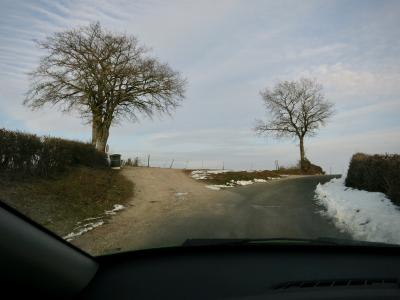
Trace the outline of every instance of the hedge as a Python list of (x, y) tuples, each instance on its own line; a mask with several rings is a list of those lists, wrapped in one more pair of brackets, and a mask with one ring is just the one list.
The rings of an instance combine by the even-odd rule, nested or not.
[(369, 155), (361, 153), (355, 153), (350, 162), (349, 168), (345, 182), (345, 185), (349, 187), (375, 192), (380, 192), (384, 193), (395, 203), (400, 204), (400, 155), (396, 154), (388, 155), (390, 154), (382, 155)]
[(103, 167), (107, 166), (107, 162), (106, 155), (96, 150), (91, 144), (81, 142), (50, 137), (40, 137), (36, 135), (2, 129), (0, 129), (0, 172), (5, 172), (18, 174), (31, 175), (48, 176), (56, 172), (63, 172), (67, 167), (80, 165), (91, 167)]

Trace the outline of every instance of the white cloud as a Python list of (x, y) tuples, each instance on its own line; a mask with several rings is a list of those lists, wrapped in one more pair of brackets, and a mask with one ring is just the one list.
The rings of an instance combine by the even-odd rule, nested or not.
[(362, 10), (343, 7), (341, 3), (281, 1), (260, 2), (256, 1), (97, 1), (93, 0), (60, 2), (45, 0), (39, 2), (19, 1), (2, 3), (0, 13), (0, 99), (2, 124), (39, 133), (88, 139), (91, 130), (75, 116), (64, 115), (52, 108), (33, 113), (21, 105), (28, 82), (25, 73), (35, 67), (42, 52), (35, 48), (32, 39), (41, 39), (55, 31), (99, 21), (108, 29), (135, 35), (146, 45), (153, 48), (152, 54), (181, 72), (189, 81), (186, 102), (171, 118), (144, 120), (137, 124), (124, 123), (112, 129), (110, 142), (115, 151), (157, 153), (168, 160), (177, 153), (183, 159), (216, 161), (219, 165), (222, 159), (236, 168), (248, 168), (251, 164), (272, 167), (275, 158), (284, 163), (294, 163), (298, 158), (296, 143), (268, 141), (255, 137), (251, 131), (255, 119), (265, 115), (258, 91), (279, 81), (304, 76), (314, 77), (324, 85), (327, 98), (336, 103), (337, 114), (319, 136), (308, 142), (310, 155), (325, 166), (333, 165), (341, 166), (355, 148), (381, 152), (394, 151), (398, 145), (394, 140), (399, 123), (396, 113), (400, 107), (400, 77), (398, 55), (400, 49), (398, 36), (400, 25), (394, 4), (364, 6)]
[(363, 97), (373, 95), (380, 98), (382, 97), (400, 94), (400, 70), (379, 70), (375, 71), (361, 70), (356, 69), (341, 63), (337, 63), (332, 65), (321, 65), (302, 72), (298, 76), (303, 76), (316, 78), (323, 83), (324, 87), (341, 95), (352, 96), (357, 96), (358, 100), (362, 101)]
[(294, 49), (289, 52), (286, 56), (287, 59), (303, 59), (312, 57), (314, 58), (317, 56), (332, 55), (332, 54), (336, 55), (340, 52), (344, 51), (349, 47), (347, 44), (343, 43), (332, 43), (334, 44), (318, 46), (309, 48), (305, 48), (297, 47), (300, 49)]

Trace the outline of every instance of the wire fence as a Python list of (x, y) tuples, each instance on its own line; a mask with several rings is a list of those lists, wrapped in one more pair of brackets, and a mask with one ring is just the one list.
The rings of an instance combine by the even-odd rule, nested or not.
[(174, 168), (177, 169), (207, 169), (230, 170), (234, 170), (241, 171), (245, 170), (249, 171), (266, 170), (277, 170), (281, 167), (277, 159), (272, 165), (272, 162), (263, 164), (249, 161), (246, 163), (234, 161), (230, 159), (225, 160), (221, 159), (201, 159), (197, 158), (185, 159), (178, 155), (158, 154), (134, 153), (122, 154), (123, 163), (130, 162), (129, 164), (137, 166), (146, 167)]
[(145, 154), (141, 153), (136, 155), (123, 155), (122, 159), (125, 164), (129, 161), (129, 164), (145, 167), (175, 168), (178, 169), (226, 169), (225, 162), (221, 160), (201, 160), (176, 158), (172, 156), (170, 157), (158, 155), (150, 154)]
[[(125, 164), (130, 160), (130, 164), (143, 167), (156, 167), (163, 168), (186, 169), (206, 169), (223, 170), (246, 171), (278, 170), (285, 168), (296, 168), (295, 164), (282, 163), (278, 160), (268, 159), (262, 162), (256, 160), (252, 161), (251, 158), (247, 161), (236, 161), (232, 158), (224, 160), (222, 159), (205, 159), (193, 158), (187, 159), (181, 156), (172, 154), (136, 153), (122, 153), (122, 163)], [(326, 170), (327, 174), (336, 174), (330, 165)], [(344, 168), (342, 174), (346, 173)]]

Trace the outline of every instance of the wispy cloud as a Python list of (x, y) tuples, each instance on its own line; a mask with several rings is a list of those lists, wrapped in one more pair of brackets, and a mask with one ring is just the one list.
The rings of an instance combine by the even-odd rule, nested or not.
[(76, 116), (63, 115), (54, 108), (32, 113), (21, 104), (28, 85), (26, 73), (35, 68), (42, 53), (33, 42), (54, 32), (99, 21), (110, 30), (135, 35), (145, 44), (153, 49), (152, 54), (182, 72), (189, 80), (187, 99), (172, 118), (149, 120), (144, 118), (138, 125), (125, 122), (112, 129), (110, 143), (115, 151), (130, 153), (137, 151), (159, 153), (160, 156), (180, 153), (182, 159), (212, 160), (219, 161), (223, 158), (236, 167), (248, 167), (249, 161), (266, 167), (277, 158), (288, 163), (297, 159), (297, 149), (294, 143), (261, 139), (253, 135), (251, 130), (255, 118), (267, 117), (259, 97), (259, 91), (267, 86), (271, 87), (279, 80), (294, 79), (304, 76), (314, 77), (324, 85), (327, 98), (336, 103), (337, 114), (317, 138), (310, 140), (308, 146), (310, 156), (325, 166), (336, 164), (340, 169), (353, 150), (389, 152), (400, 148), (394, 140), (400, 122), (396, 115), (400, 101), (400, 32), (399, 3), (395, 1), (365, 2), (357, 1), (206, 1), (107, 1), (87, 0), (55, 1), (45, 0), (37, 1), (4, 1), (0, 8), (0, 125), (45, 134), (61, 135), (71, 138), (90, 139), (90, 129)]

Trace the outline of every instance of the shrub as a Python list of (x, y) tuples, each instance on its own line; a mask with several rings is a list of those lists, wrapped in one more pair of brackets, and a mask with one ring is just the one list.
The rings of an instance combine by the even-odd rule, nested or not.
[(278, 172), (282, 174), (303, 175), (316, 175), (325, 174), (325, 173), (321, 167), (313, 164), (306, 158), (304, 162), (304, 169), (301, 169), (301, 165), (300, 161), (295, 165), (284, 167), (286, 166), (280, 166)]
[(125, 163), (125, 167), (126, 166), (138, 167), (139, 165), (139, 158), (137, 157), (136, 156), (133, 160), (130, 158), (129, 157)]
[(349, 168), (345, 182), (345, 185), (349, 187), (375, 192), (380, 192), (384, 193), (393, 201), (400, 204), (400, 155), (395, 154), (391, 155), (388, 154), (384, 155), (369, 155), (361, 153), (355, 153), (350, 162)]
[(91, 144), (51, 137), (40, 137), (36, 135), (2, 129), (0, 129), (0, 172), (7, 172), (12, 174), (16, 174), (48, 176), (53, 173), (63, 171), (68, 167), (80, 165), (91, 167), (103, 167), (107, 166), (106, 155), (96, 150)]
[[(325, 173), (321, 167), (317, 165), (313, 164), (306, 158), (303, 164), (303, 168), (302, 170), (303, 174), (313, 175), (314, 174), (325, 174)], [(299, 161), (299, 165), (300, 167), (300, 163)]]

